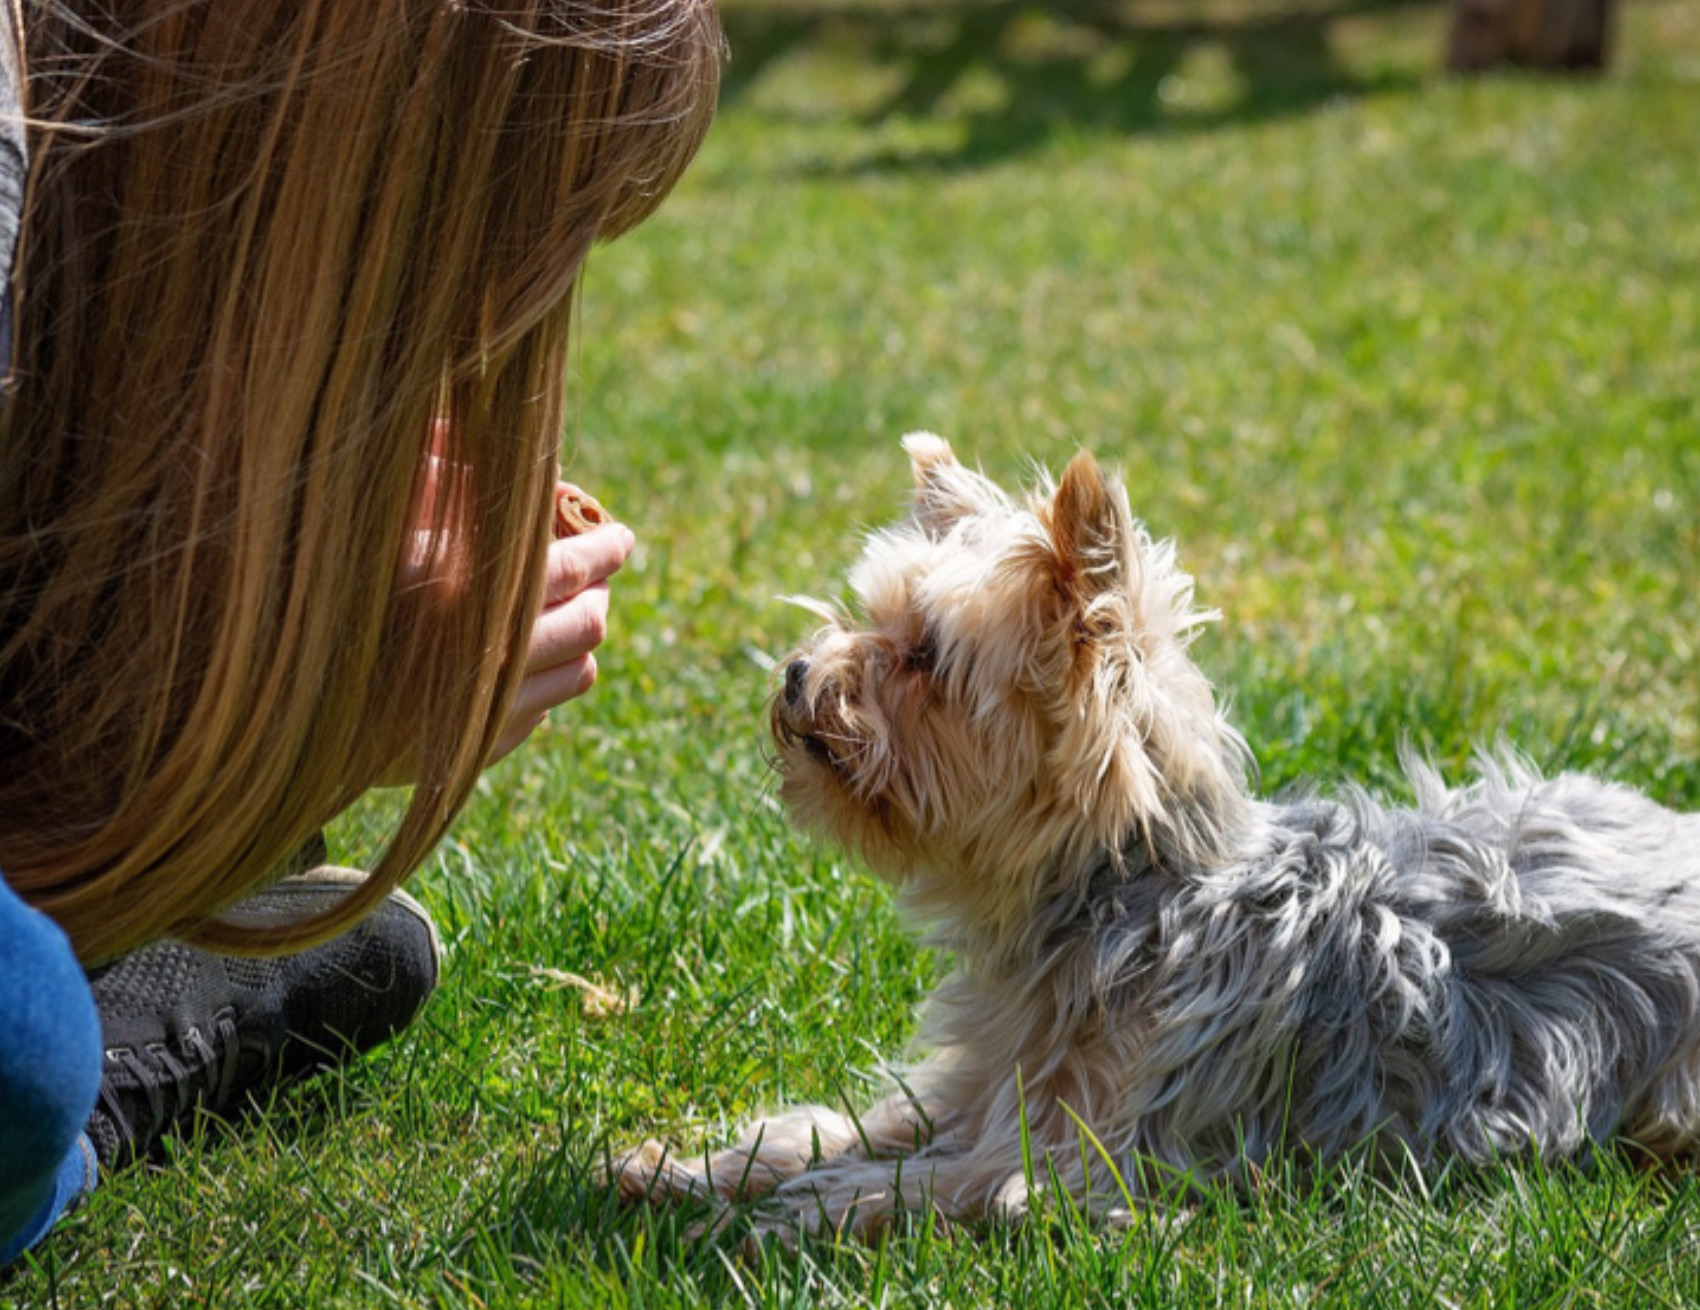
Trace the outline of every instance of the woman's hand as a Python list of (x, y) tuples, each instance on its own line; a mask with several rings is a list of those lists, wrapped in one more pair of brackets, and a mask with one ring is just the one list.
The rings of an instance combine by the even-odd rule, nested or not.
[(509, 753), (546, 720), (551, 709), (587, 692), (596, 681), (597, 667), (594, 652), (606, 637), (609, 596), (608, 580), (624, 563), (636, 543), (632, 531), (624, 525), (612, 522), (581, 535), (553, 542), (549, 548), (543, 609), (533, 627), (526, 658), (524, 675), (507, 721), (489, 763)]

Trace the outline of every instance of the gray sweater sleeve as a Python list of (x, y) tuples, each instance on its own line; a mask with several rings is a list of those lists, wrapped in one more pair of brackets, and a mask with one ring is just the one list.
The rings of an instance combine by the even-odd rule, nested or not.
[(11, 274), (22, 208), (27, 159), (20, 90), (20, 64), (10, 5), (0, 15), (0, 377), (10, 368), (12, 313)]

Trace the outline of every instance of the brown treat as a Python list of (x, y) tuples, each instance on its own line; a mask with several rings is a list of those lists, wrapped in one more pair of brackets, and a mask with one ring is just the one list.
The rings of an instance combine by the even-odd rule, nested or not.
[(595, 527), (616, 521), (593, 496), (575, 486), (567, 485), (558, 490), (554, 518), (554, 534), (556, 540), (579, 535)]

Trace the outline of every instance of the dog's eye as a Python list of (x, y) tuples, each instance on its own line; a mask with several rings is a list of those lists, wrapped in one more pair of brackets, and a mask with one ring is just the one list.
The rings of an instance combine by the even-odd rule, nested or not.
[(907, 649), (904, 660), (905, 667), (919, 671), (931, 671), (936, 663), (937, 651), (936, 643), (932, 633), (927, 632)]

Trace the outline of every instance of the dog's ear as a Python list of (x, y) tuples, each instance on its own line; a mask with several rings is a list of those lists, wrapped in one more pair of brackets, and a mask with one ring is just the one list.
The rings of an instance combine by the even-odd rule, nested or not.
[(997, 494), (981, 476), (958, 463), (948, 443), (941, 437), (929, 432), (913, 432), (904, 437), (902, 443), (910, 458), (915, 482), (914, 519), (930, 536), (942, 536), (960, 519), (970, 514), (985, 512), (996, 504)]
[(1056, 553), (1059, 581), (1064, 590), (1089, 605), (1099, 595), (1128, 588), (1134, 561), (1135, 528), (1125, 492), (1108, 478), (1090, 453), (1082, 451), (1067, 465), (1050, 503), (1049, 524)]
[(957, 461), (947, 441), (934, 433), (917, 430), (902, 437), (902, 445), (910, 459), (918, 489), (923, 489), (939, 470), (956, 465)]

